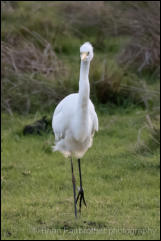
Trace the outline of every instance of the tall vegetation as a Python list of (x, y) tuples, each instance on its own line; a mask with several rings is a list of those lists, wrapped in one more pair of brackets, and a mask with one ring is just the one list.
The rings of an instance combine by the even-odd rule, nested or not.
[(2, 79), (2, 110), (8, 112), (12, 115), (14, 111), (25, 114), (48, 109), (58, 103), (65, 95), (77, 90), (79, 71), (79, 45), (85, 41), (91, 41), (95, 49), (95, 56), (90, 73), (91, 87), (91, 97), (95, 101), (102, 103), (112, 102), (118, 105), (123, 105), (129, 103), (141, 104), (148, 112), (148, 118), (145, 116), (145, 125), (150, 131), (154, 139), (158, 139), (155, 131), (159, 132), (159, 113), (160, 109), (159, 100), (160, 46), (160, 1), (121, 1), (71, 2), (52, 2), (48, 1), (44, 2), (37, 1), (25, 2), (2, 1), (2, 37), (1, 41)]

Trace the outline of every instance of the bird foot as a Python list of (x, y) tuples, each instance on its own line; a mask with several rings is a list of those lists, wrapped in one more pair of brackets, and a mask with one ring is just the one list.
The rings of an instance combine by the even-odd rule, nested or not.
[(79, 191), (77, 196), (76, 203), (76, 205), (79, 199), (79, 212), (81, 212), (82, 202), (82, 200), (84, 204), (87, 208), (86, 202), (84, 196), (84, 192), (83, 188), (79, 188)]

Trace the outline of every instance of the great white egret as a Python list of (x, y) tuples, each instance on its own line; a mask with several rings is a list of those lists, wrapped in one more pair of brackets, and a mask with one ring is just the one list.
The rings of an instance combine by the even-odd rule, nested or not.
[[(77, 218), (77, 209), (76, 205), (79, 198), (80, 198), (79, 207), (80, 212), (82, 200), (86, 207), (86, 204), (82, 184), (81, 167), (80, 160), (88, 149), (92, 146), (93, 137), (95, 131), (98, 131), (98, 118), (94, 106), (89, 97), (90, 93), (89, 76), (88, 78), (89, 73), (90, 63), (93, 57), (93, 47), (89, 42), (85, 42), (80, 48), (81, 65), (80, 68), (79, 89), (78, 93), (71, 94), (66, 97), (59, 103), (54, 112), (52, 122), (52, 126), (55, 136), (55, 142), (54, 151), (59, 151), (66, 157), (70, 157), (71, 161), (72, 178), (74, 199), (74, 205), (75, 215)], [(78, 158), (79, 173), (80, 181), (80, 185), (79, 192), (76, 199), (75, 175), (74, 177), (72, 157)]]

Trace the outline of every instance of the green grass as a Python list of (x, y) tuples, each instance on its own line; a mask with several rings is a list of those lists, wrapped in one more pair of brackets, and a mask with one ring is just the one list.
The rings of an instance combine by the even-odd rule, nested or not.
[[(109, 32), (107, 37), (100, 37), (99, 26), (91, 27), (84, 26), (79, 28), (76, 24), (69, 23), (59, 2), (38, 2), (34, 1), (28, 2), (23, 1), (14, 3), (11, 9), (7, 8), (2, 11), (2, 40), (12, 46), (14, 51), (23, 48), (23, 42), (32, 43), (36, 49), (43, 51), (47, 42), (50, 43), (58, 58), (63, 64), (66, 71), (58, 70), (60, 76), (37, 74), (33, 72), (23, 73), (19, 76), (14, 72), (8, 72), (2, 77), (11, 80), (8, 82), (4, 80), (3, 99), (13, 107), (13, 116), (2, 113), (2, 176), (1, 180), (2, 194), (2, 240), (9, 240), (93, 240), (160, 240), (159, 230), (160, 192), (159, 186), (160, 174), (159, 150), (154, 147), (149, 150), (143, 146), (138, 147), (138, 131), (142, 128), (141, 137), (148, 144), (150, 133), (147, 128), (143, 129), (145, 122), (145, 116), (153, 105), (158, 106), (159, 78), (148, 70), (138, 74), (135, 69), (127, 69), (123, 66), (118, 65), (117, 58), (132, 36), (126, 35), (113, 36)], [(52, 153), (51, 148), (54, 142), (54, 135), (50, 133), (39, 136), (34, 135), (22, 136), (22, 130), (25, 125), (32, 123), (47, 113), (36, 113), (37, 110), (46, 112), (67, 94), (77, 91), (80, 65), (79, 50), (80, 45), (86, 41), (90, 41), (94, 47), (94, 58), (91, 64), (90, 74), (91, 98), (96, 103), (100, 126), (99, 131), (95, 136), (93, 146), (88, 151), (82, 160), (82, 171), (85, 196), (88, 207), (83, 207), (82, 214), (76, 221), (74, 217), (72, 183), (71, 178), (70, 161), (65, 159), (60, 153)], [(19, 115), (14, 112), (27, 113), (25, 96), (28, 96), (31, 107), (28, 115)], [(78, 162), (74, 159), (74, 167), (77, 183), (79, 187)], [(141, 105), (137, 107), (134, 103), (140, 103), (144, 99), (148, 104), (147, 110), (143, 110)], [(124, 93), (118, 87), (120, 83), (129, 86), (128, 92)], [(56, 97), (48, 94), (49, 90), (57, 93)], [(38, 81), (40, 85), (33, 85), (34, 79)], [(110, 100), (121, 107), (109, 104)], [(16, 80), (20, 80), (20, 85), (16, 85)], [(138, 87), (138, 91), (129, 87)], [(31, 86), (35, 92), (29, 91)], [(52, 112), (46, 115), (52, 117)], [(142, 83), (148, 85), (143, 88)], [(101, 83), (102, 78), (106, 81)]]
[[(159, 205), (160, 201), (159, 196), (160, 191), (159, 186), (159, 180), (160, 176), (159, 171), (159, 150), (141, 153), (136, 151), (136, 147), (138, 131), (142, 126), (142, 118), (145, 114), (144, 110), (135, 106), (126, 108), (119, 108), (114, 106), (100, 105), (97, 109), (99, 117), (100, 128), (99, 132), (95, 135), (93, 147), (88, 151), (82, 160), (82, 171), (85, 196), (88, 207), (83, 207), (82, 214), (76, 221), (74, 217), (72, 186), (70, 164), (69, 160), (65, 160), (63, 156), (59, 153), (52, 153), (50, 147), (54, 143), (54, 138), (52, 134), (23, 136), (21, 133), (24, 125), (32, 122), (40, 116), (39, 114), (25, 116), (15, 115), (12, 118), (5, 114), (2, 115), (2, 176), (1, 180), (2, 184), (2, 239), (5, 240), (61, 240), (88, 240), (86, 239), (95, 240), (151, 240), (160, 239), (159, 228)], [(74, 168), (78, 186), (79, 184), (77, 162), (74, 160)]]

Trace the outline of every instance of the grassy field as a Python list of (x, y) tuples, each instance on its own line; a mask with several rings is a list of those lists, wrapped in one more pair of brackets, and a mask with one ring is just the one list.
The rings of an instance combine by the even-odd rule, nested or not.
[[(74, 217), (73, 202), (70, 162), (63, 157), (60, 153), (53, 153), (50, 148), (54, 141), (54, 137), (52, 133), (46, 134), (39, 136), (34, 135), (26, 136), (22, 136), (22, 130), (25, 124), (31, 123), (36, 119), (40, 117), (40, 113), (25, 116), (15, 115), (12, 118), (5, 114), (2, 115), (2, 218), (2, 240), (32, 240), (57, 240), (61, 239), (66, 240), (101, 240), (156, 240), (160, 240), (159, 227), (159, 195), (160, 191), (159, 186), (159, 150), (149, 152), (137, 148), (138, 131), (142, 126), (142, 119), (146, 111), (139, 107), (133, 106), (127, 108), (112, 106), (98, 105), (97, 112), (99, 116), (100, 129), (95, 137), (93, 146), (87, 153), (82, 160), (82, 172), (87, 208), (83, 207), (82, 214), (76, 221)], [(74, 167), (77, 180), (77, 187), (79, 184), (77, 162), (74, 160)], [(148, 134), (145, 130), (143, 134), (145, 139)]]
[[(159, 73), (160, 57), (160, 14), (158, 1), (132, 1), (125, 4), (120, 1), (81, 2), (29, 1), (2, 1), (2, 36), (1, 40), (2, 80), (2, 169), (1, 185), (2, 189), (2, 240), (126, 240), (160, 240), (159, 228), (160, 220), (160, 154), (159, 150), (160, 138), (160, 110), (159, 99), (160, 77)], [(63, 97), (78, 90), (78, 82), (80, 66), (79, 47), (88, 40), (94, 47), (94, 58), (91, 63), (90, 74), (90, 96), (95, 105), (99, 120), (99, 131), (95, 136), (93, 146), (88, 151), (82, 160), (82, 173), (87, 209), (83, 205), (82, 215), (76, 220), (74, 216), (73, 196), (70, 161), (65, 159), (60, 153), (52, 152), (51, 147), (54, 143), (54, 136), (52, 132), (39, 135), (23, 135), (22, 131), (25, 125), (30, 124), (46, 115), (50, 119), (56, 105)], [(79, 179), (77, 160), (74, 160), (74, 168), (78, 187)]]

